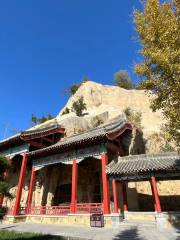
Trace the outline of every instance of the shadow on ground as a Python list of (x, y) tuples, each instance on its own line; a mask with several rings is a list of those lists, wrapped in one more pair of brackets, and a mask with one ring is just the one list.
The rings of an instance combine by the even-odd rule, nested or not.
[(140, 237), (138, 232), (137, 228), (133, 228), (131, 229), (125, 230), (120, 233), (113, 238), (113, 240), (144, 240), (144, 238)]

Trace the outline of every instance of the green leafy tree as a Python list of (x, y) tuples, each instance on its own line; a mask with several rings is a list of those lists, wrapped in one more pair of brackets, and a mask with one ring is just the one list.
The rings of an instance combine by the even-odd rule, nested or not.
[(0, 195), (3, 195), (7, 197), (12, 197), (10, 193), (9, 192), (9, 186), (5, 179), (4, 174), (6, 170), (10, 168), (10, 166), (6, 158), (2, 156), (0, 156)]
[(86, 107), (86, 103), (85, 105), (84, 100), (82, 96), (81, 98), (73, 103), (72, 107), (72, 111), (76, 113), (77, 116), (82, 116), (83, 115), (83, 111), (87, 109)]
[(142, 11), (138, 10), (135, 11), (134, 16), (136, 28), (141, 45), (141, 53), (143, 57), (143, 61), (135, 66), (136, 73), (144, 79), (142, 86), (154, 96), (151, 107), (155, 111), (161, 108), (167, 120), (166, 129), (170, 139), (175, 140), (180, 150), (180, 1), (176, 0), (166, 1), (162, 3), (157, 0), (146, 0)]
[(134, 87), (133, 83), (130, 77), (129, 76), (128, 72), (123, 70), (121, 70), (117, 72), (114, 75), (114, 81), (116, 85), (122, 88), (129, 89), (133, 89)]

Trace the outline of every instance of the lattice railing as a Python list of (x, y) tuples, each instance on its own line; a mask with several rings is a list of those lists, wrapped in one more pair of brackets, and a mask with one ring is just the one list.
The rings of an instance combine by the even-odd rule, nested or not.
[[(29, 209), (28, 209), (25, 207), (20, 207), (19, 211), (19, 215), (23, 215), (27, 214), (34, 215), (44, 215), (59, 216), (66, 215), (70, 213), (70, 209), (71, 205), (69, 204), (62, 204), (58, 206), (37, 206), (33, 207), (33, 206)], [(76, 213), (78, 214), (95, 213), (102, 213), (103, 211), (103, 204), (101, 203), (77, 203)], [(7, 215), (12, 215), (13, 213), (13, 207), (12, 207), (7, 210)]]
[(35, 215), (50, 215), (54, 216), (67, 215), (69, 212), (70, 214), (70, 204), (62, 204), (64, 205), (54, 206), (46, 206), (32, 207), (28, 210), (28, 214)]
[[(20, 207), (18, 215), (23, 215), (27, 214), (27, 208), (25, 207)], [(14, 206), (11, 207), (7, 209), (7, 213), (5, 214), (9, 215), (13, 215), (13, 212)]]
[(103, 211), (103, 204), (101, 203), (77, 203), (77, 213), (102, 213)]

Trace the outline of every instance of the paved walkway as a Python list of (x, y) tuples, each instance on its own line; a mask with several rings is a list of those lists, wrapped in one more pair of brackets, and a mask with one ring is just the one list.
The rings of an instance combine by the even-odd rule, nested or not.
[(167, 230), (159, 231), (153, 226), (148, 226), (147, 224), (143, 226), (143, 224), (135, 225), (134, 226), (130, 225), (123, 224), (116, 228), (91, 228), (75, 226), (50, 225), (46, 224), (24, 223), (18, 223), (16, 224), (0, 224), (0, 229), (9, 230), (13, 230), (23, 232), (31, 232), (47, 234), (63, 236), (71, 237), (76, 239), (89, 240), (180, 240), (180, 236), (177, 231), (173, 231)]

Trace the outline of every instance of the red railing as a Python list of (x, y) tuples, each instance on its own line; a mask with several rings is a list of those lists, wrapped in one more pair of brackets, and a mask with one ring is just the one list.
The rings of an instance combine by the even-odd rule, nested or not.
[(51, 215), (55, 216), (62, 215), (68, 215), (66, 214), (70, 213), (70, 203), (69, 205), (65, 204), (57, 206), (46, 206), (32, 207), (28, 210), (28, 214), (35, 215)]
[[(34, 215), (44, 215), (59, 216), (66, 215), (70, 213), (70, 204), (62, 204), (58, 206), (38, 206), (32, 207), (29, 209), (28, 209), (25, 207), (20, 207), (19, 211), (19, 215), (23, 215), (27, 214)], [(101, 203), (77, 203), (77, 209), (76, 213), (82, 214), (93, 213), (102, 213), (103, 211), (103, 204)], [(13, 213), (13, 207), (12, 207), (7, 210), (7, 215), (12, 215)]]
[(6, 214), (8, 215), (12, 215), (13, 213), (13, 207), (14, 209), (13, 205), (11, 208), (8, 208)]
[(103, 204), (101, 203), (77, 203), (77, 213), (102, 213), (103, 211)]
[[(20, 207), (19, 211), (19, 215), (23, 215), (27, 214), (27, 208), (25, 207)], [(8, 215), (12, 215), (13, 213), (14, 206), (13, 208), (13, 206), (7, 209), (7, 213), (6, 214)]]

